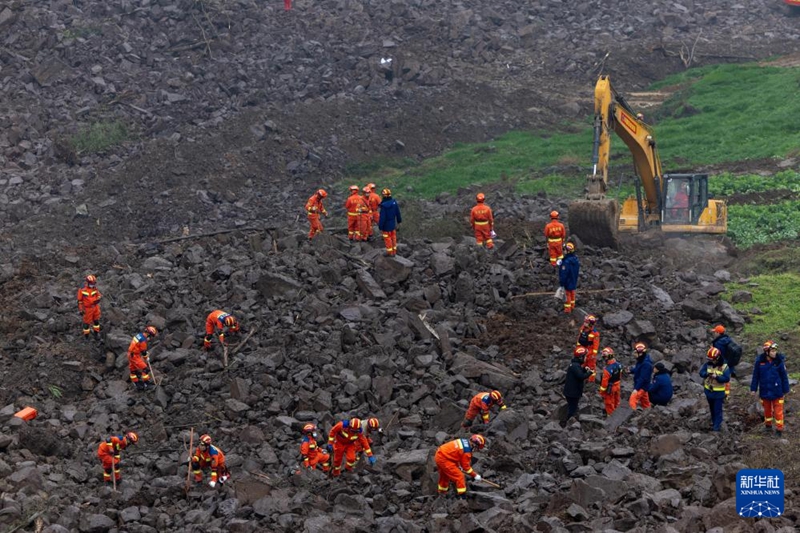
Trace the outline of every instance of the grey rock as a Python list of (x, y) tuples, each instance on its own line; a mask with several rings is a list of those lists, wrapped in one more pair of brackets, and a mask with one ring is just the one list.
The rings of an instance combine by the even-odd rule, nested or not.
[(615, 312), (602, 315), (602, 323), (607, 328), (612, 328), (624, 326), (632, 320), (634, 315), (630, 312), (625, 310)]

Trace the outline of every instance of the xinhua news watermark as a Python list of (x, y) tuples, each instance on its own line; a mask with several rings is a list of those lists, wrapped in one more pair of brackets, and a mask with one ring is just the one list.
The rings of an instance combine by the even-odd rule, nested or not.
[(752, 518), (764, 517), (769, 518), (780, 517), (784, 512), (784, 477), (781, 470), (773, 469), (743, 469), (737, 472), (736, 485), (736, 505), (738, 514), (743, 517)]

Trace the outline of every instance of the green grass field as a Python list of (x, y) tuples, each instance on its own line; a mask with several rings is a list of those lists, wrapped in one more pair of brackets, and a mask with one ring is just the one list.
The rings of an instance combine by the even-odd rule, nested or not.
[(800, 316), (800, 274), (796, 272), (786, 272), (774, 274), (763, 274), (752, 277), (747, 284), (731, 283), (726, 286), (727, 291), (724, 296), (729, 300), (734, 292), (742, 290), (750, 292), (753, 298), (751, 302), (733, 304), (735, 308), (748, 312), (757, 308), (761, 313), (751, 315), (753, 321), (744, 327), (744, 334), (750, 345), (755, 345), (769, 338), (773, 339), (781, 343), (780, 334), (789, 334), (793, 342), (800, 341), (800, 328), (797, 321)]

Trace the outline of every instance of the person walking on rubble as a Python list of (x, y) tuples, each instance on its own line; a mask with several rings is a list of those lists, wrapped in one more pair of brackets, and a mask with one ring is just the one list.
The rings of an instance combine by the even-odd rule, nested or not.
[(764, 430), (768, 432), (772, 431), (773, 425), (777, 436), (781, 436), (784, 429), (784, 396), (790, 392), (788, 376), (785, 364), (785, 355), (778, 352), (778, 344), (768, 339), (763, 345), (763, 353), (757, 357), (754, 366), (750, 389), (754, 397), (758, 391), (764, 411)]
[(321, 450), (317, 442), (318, 430), (314, 424), (306, 424), (302, 430), (303, 436), (301, 442), (300, 453), (303, 458), (303, 467), (307, 469), (319, 469), (326, 473), (330, 470), (330, 455)]
[(320, 213), (326, 217), (328, 217), (328, 213), (323, 204), (323, 199), (327, 197), (327, 192), (323, 189), (318, 189), (308, 200), (305, 207), (310, 225), (310, 228), (308, 236), (309, 240), (313, 239), (317, 234), (322, 233), (323, 229), (320, 219)]
[(130, 431), (120, 435), (113, 435), (104, 440), (98, 447), (97, 454), (102, 464), (103, 472), (103, 478), (105, 483), (112, 483), (118, 486), (121, 482), (121, 472), (120, 468), (121, 456), (121, 451), (127, 448), (127, 446), (136, 444), (138, 441), (138, 435), (134, 432)]
[(559, 212), (554, 210), (550, 214), (551, 221), (544, 227), (544, 234), (547, 240), (548, 252), (550, 264), (554, 267), (559, 266), (564, 258), (563, 250), (563, 246), (566, 239), (566, 230), (564, 224), (559, 221)]
[(367, 456), (370, 465), (374, 465), (376, 461), (369, 444), (363, 432), (362, 424), (360, 418), (350, 418), (352, 419), (339, 421), (330, 431), (327, 445), (328, 451), (333, 453), (333, 468), (332, 475), (337, 478), (341, 473), (342, 465), (342, 461), (346, 459), (345, 470), (351, 473), (357, 462), (357, 443)]
[(636, 357), (636, 364), (630, 368), (630, 372), (633, 376), (634, 380), (634, 389), (629, 399), (629, 405), (634, 412), (640, 404), (643, 409), (651, 408), (648, 392), (652, 377), (653, 367), (653, 363), (648, 353), (646, 344), (642, 342), (637, 342), (634, 346), (634, 353)]
[(567, 401), (567, 413), (566, 417), (561, 423), (561, 427), (566, 427), (568, 420), (577, 415), (579, 403), (583, 394), (585, 382), (594, 376), (594, 372), (585, 365), (588, 349), (579, 346), (575, 348), (573, 357), (567, 370), (563, 393), (564, 396)]
[(372, 241), (373, 233), (372, 223), (373, 217), (371, 203), (370, 199), (371, 195), (371, 190), (368, 185), (363, 187), (362, 191), (362, 195), (364, 207), (361, 212), (360, 221), (360, 231), (362, 236), (362, 240), (368, 241)]
[(712, 431), (719, 432), (723, 421), (723, 405), (726, 398), (726, 385), (730, 380), (730, 370), (719, 350), (714, 347), (707, 349), (707, 362), (700, 368), (699, 375), (703, 380), (704, 390), (709, 406), (712, 423)]
[(569, 242), (564, 246), (565, 253), (565, 257), (562, 261), (559, 271), (559, 284), (564, 290), (564, 313), (572, 313), (575, 308), (576, 292), (580, 269), (580, 263), (575, 252), (575, 247), (573, 243)]
[(346, 198), (345, 207), (347, 213), (348, 227), (348, 239), (352, 241), (363, 241), (364, 237), (361, 232), (361, 218), (363, 211), (368, 210), (368, 206), (365, 202), (363, 197), (359, 192), (358, 185), (352, 185), (349, 187), (350, 195)]
[(480, 192), (476, 194), (476, 205), (472, 208), (470, 216), (470, 223), (473, 230), (477, 246), (484, 246), (490, 250), (494, 248), (493, 234), (494, 230), (494, 221), (492, 209), (485, 202), (485, 197), (484, 193)]
[(614, 352), (612, 348), (607, 347), (602, 350), (601, 355), (604, 361), (604, 367), (600, 387), (598, 391), (603, 400), (606, 415), (611, 416), (621, 403), (621, 384), (622, 366), (616, 361)]
[(382, 200), (379, 206), (380, 212), (378, 226), (383, 238), (387, 256), (397, 256), (397, 237), (396, 233), (398, 225), (402, 222), (402, 219), (399, 206), (396, 200), (392, 196), (392, 191), (385, 187), (382, 191)]
[[(600, 342), (600, 334), (596, 329), (597, 317), (594, 315), (587, 315), (584, 319), (583, 325), (582, 325), (576, 342), (576, 346), (581, 346), (587, 348), (586, 366), (594, 372), (596, 371), (596, 365)], [(589, 381), (594, 382), (596, 378), (592, 377)]]
[(134, 384), (137, 390), (148, 390), (154, 388), (155, 386), (148, 371), (149, 364), (148, 341), (153, 338), (158, 334), (157, 329), (153, 326), (147, 326), (142, 332), (135, 335), (132, 339), (128, 349), (128, 357), (131, 382)]
[(101, 329), (99, 321), (101, 315), (100, 302), (102, 295), (97, 288), (97, 277), (91, 274), (86, 276), (84, 286), (78, 290), (77, 295), (78, 309), (82, 316), (83, 326), (83, 335), (84, 339), (89, 339), (90, 331), (96, 340), (100, 340), (100, 331)]
[(475, 434), (468, 438), (459, 438), (441, 445), (436, 451), (434, 459), (439, 473), (438, 480), (438, 495), (445, 495), (449, 491), (450, 483), (454, 484), (456, 488), (456, 494), (458, 498), (465, 498), (467, 489), (465, 478), (465, 474), (470, 475), (474, 481), (479, 481), (483, 478), (472, 467), (472, 455), (474, 450), (483, 450), (486, 444), (485, 436)]

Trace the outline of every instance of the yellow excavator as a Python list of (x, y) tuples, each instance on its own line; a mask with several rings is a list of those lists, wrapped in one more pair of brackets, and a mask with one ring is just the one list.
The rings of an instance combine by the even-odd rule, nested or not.
[[(594, 107), (595, 113), (594, 121), (593, 172), (587, 178), (585, 199), (572, 202), (569, 206), (568, 218), (569, 230), (587, 244), (617, 248), (619, 243), (619, 232), (638, 232), (657, 227), (663, 232), (724, 234), (727, 230), (727, 208), (724, 201), (708, 198), (708, 176), (704, 174), (663, 174), (661, 164), (652, 130), (644, 121), (641, 115), (633, 111), (622, 96), (614, 90), (607, 75), (600, 75), (595, 87)], [(625, 200), (620, 214), (618, 201), (605, 197), (609, 186), (608, 171), (612, 130), (623, 140), (631, 152), (636, 173), (636, 196)]]

